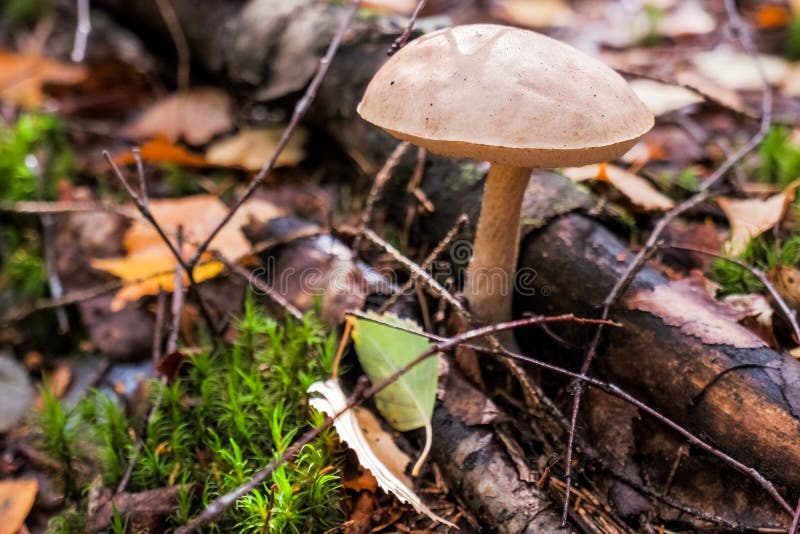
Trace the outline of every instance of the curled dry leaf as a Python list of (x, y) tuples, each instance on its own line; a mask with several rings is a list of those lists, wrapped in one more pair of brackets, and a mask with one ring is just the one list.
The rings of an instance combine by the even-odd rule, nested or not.
[[(234, 136), (220, 141), (210, 146), (206, 154), (206, 160), (213, 165), (226, 166), (239, 166), (251, 171), (259, 170), (271, 156), (279, 142), (284, 128), (262, 128), (260, 129), (244, 129)], [(292, 136), (288, 144), (279, 156), (276, 162), (276, 166), (292, 166), (300, 162), (305, 156), (303, 148), (308, 133), (299, 128)]]
[[(361, 465), (372, 473), (379, 485), (384, 491), (394, 494), (401, 502), (410, 504), (416, 511), (425, 515), (434, 520), (452, 527), (457, 528), (454, 524), (437, 515), (427, 507), (417, 494), (411, 489), (405, 476), (400, 477), (382, 461), (373, 449), (371, 444), (362, 430), (359, 421), (352, 410), (347, 410), (334, 421), (334, 426), (341, 440), (347, 444), (356, 454)], [(337, 381), (333, 380), (328, 380), (323, 382), (316, 382), (308, 388), (308, 393), (317, 393), (321, 397), (314, 397), (309, 400), (310, 405), (317, 410), (331, 417), (346, 409), (347, 400)], [(398, 469), (399, 464), (395, 463), (392, 468)]]
[[(129, 283), (116, 294), (111, 304), (112, 310), (117, 311), (127, 303), (135, 301), (143, 296), (157, 293), (159, 288), (170, 291), (174, 288), (174, 273), (177, 263), (171, 252), (153, 227), (146, 221), (136, 220), (124, 235), (125, 257), (96, 259), (91, 261), (92, 267), (109, 272)], [(183, 227), (186, 256), (190, 256), (194, 250), (194, 245), (204, 240), (228, 212), (228, 207), (214, 195), (199, 195), (178, 199), (154, 200), (150, 202), (150, 209), (155, 219), (168, 235), (174, 240), (179, 226)], [(274, 205), (264, 200), (254, 199), (242, 205), (225, 227), (220, 231), (210, 245), (210, 249), (222, 254), (229, 261), (237, 261), (249, 253), (251, 246), (240, 229), (252, 220), (263, 221), (280, 216), (283, 212)], [(222, 264), (207, 257), (195, 268), (194, 277), (197, 282), (214, 277), (223, 270)]]
[(736, 199), (725, 197), (719, 198), (717, 202), (727, 217), (731, 227), (731, 234), (728, 244), (728, 253), (735, 256), (741, 254), (745, 249), (749, 241), (775, 226), (783, 217), (789, 205), (794, 198), (795, 190), (800, 183), (799, 179), (789, 185), (785, 190), (764, 200), (758, 199)]
[[(711, 80), (731, 90), (763, 90), (763, 80), (755, 61), (749, 54), (742, 52), (736, 52), (723, 48), (718, 48), (712, 51), (699, 52), (692, 57), (691, 61), (700, 73)], [(784, 59), (774, 55), (759, 54), (758, 58), (768, 83), (775, 85), (780, 84), (789, 72), (789, 63)]]
[(646, 210), (668, 210), (674, 206), (674, 202), (668, 197), (659, 192), (646, 180), (617, 166), (605, 164), (588, 165), (590, 166), (568, 168), (564, 169), (564, 175), (575, 181), (582, 181), (590, 179), (594, 179), (609, 182), (632, 202)]
[(529, 27), (561, 27), (568, 26), (574, 17), (574, 13), (568, 4), (563, 0), (539, 0), (535, 1), (525, 0), (501, 0), (490, 4), (490, 15), (510, 24)]
[(705, 10), (701, 4), (695, 0), (685, 0), (679, 4), (676, 8), (671, 10), (659, 19), (656, 25), (656, 32), (662, 35), (672, 37), (677, 37), (693, 35), (700, 35), (712, 32), (716, 27), (716, 22), (713, 16)]
[(742, 319), (742, 323), (772, 347), (780, 347), (774, 335), (772, 318), (774, 312), (768, 300), (764, 295), (758, 294), (735, 294), (724, 297), (722, 301), (733, 308), (747, 315)]
[(679, 281), (659, 285), (652, 289), (642, 289), (637, 291), (626, 300), (627, 309), (644, 311), (658, 316), (667, 325), (678, 328), (683, 333), (700, 339), (703, 343), (728, 345), (740, 348), (759, 348), (767, 346), (759, 337), (736, 323), (742, 318), (742, 313), (731, 307), (717, 301), (702, 287), (690, 278)]
[(122, 130), (122, 135), (135, 139), (144, 139), (163, 138), (173, 143), (181, 139), (193, 145), (200, 145), (209, 141), (214, 135), (232, 129), (233, 123), (230, 109), (231, 105), (229, 96), (222, 91), (212, 88), (198, 88), (187, 91), (174, 93), (158, 101), (146, 110), (132, 123)]
[(0, 534), (15, 534), (23, 528), (24, 522), (32, 507), (38, 490), (38, 482), (34, 479), (23, 479), (19, 480), (6, 480), (0, 481), (0, 528)]
[(682, 86), (662, 83), (656, 81), (645, 79), (638, 79), (630, 82), (629, 84), (634, 91), (653, 113), (657, 116), (695, 104), (702, 102), (704, 99), (697, 93)]
[(27, 108), (40, 108), (46, 99), (42, 87), (47, 84), (73, 85), (83, 80), (87, 75), (87, 69), (83, 66), (63, 63), (49, 59), (35, 53), (17, 53), (5, 50), (0, 50), (0, 100), (20, 105)]
[(692, 89), (696, 89), (699, 93), (721, 105), (739, 112), (745, 113), (746, 109), (744, 101), (738, 93), (704, 76), (695, 70), (690, 69), (681, 71), (676, 74), (676, 81)]

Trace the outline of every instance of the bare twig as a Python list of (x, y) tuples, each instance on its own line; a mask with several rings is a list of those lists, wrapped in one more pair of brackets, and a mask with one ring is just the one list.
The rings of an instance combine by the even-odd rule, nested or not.
[(387, 52), (387, 55), (391, 56), (402, 48), (408, 41), (413, 30), (415, 23), (426, 3), (426, 0), (419, 0), (417, 5), (409, 20), (409, 21), (403, 33), (395, 40), (390, 48)]
[[(456, 223), (448, 232), (445, 236), (420, 264), (420, 268), (424, 270), (429, 269), (446, 247), (450, 245), (453, 239), (462, 232), (469, 220), (464, 213), (458, 219)], [(381, 313), (385, 311), (391, 306), (415, 284), (416, 277), (412, 275), (404, 284), (404, 285), (391, 295), (380, 307), (377, 311)]]
[(361, 3), (361, 0), (352, 0), (350, 5), (339, 27), (324, 56), (319, 62), (319, 66), (304, 95), (296, 104), (290, 121), (283, 133), (271, 157), (253, 178), (244, 194), (233, 204), (225, 217), (199, 246), (188, 263), (189, 267), (194, 267), (215, 237), (230, 220), (244, 202), (248, 200), (269, 174), (291, 138), (299, 123), (304, 116), (316, 96), (320, 86), (325, 77), (343, 39), (347, 29), (357, 13)]
[(661, 243), (660, 248), (670, 248), (705, 255), (728, 262), (748, 271), (762, 283), (776, 303), (792, 329), (796, 342), (800, 342), (800, 325), (798, 324), (796, 311), (790, 307), (774, 285), (763, 271), (736, 258), (730, 257), (710, 251), (677, 245), (671, 245)]
[[(210, 332), (216, 333), (216, 326), (202, 296), (194, 276), (194, 264), (187, 264), (182, 255), (153, 215), (149, 207), (146, 195), (146, 189), (142, 190), (143, 194), (137, 193), (111, 157), (109, 153), (104, 150), (103, 155), (110, 165), (114, 173), (131, 198), (144, 219), (149, 222), (167, 246), (188, 278), (190, 283), (189, 288), (197, 303), (203, 318)], [(136, 152), (133, 157), (137, 158), (137, 169), (139, 173), (139, 180), (142, 185), (145, 181), (140, 158)]]
[[(365, 206), (361, 213), (358, 229), (360, 230), (366, 228), (369, 224), (374, 206), (382, 193), (384, 187), (391, 177), (393, 171), (411, 144), (404, 141), (398, 144), (385, 162), (383, 166), (376, 175), (369, 193), (367, 199)], [(352, 248), (358, 253), (360, 243), (363, 235), (360, 233), (356, 235)]]
[(788, 532), (789, 534), (793, 534), (797, 533), (798, 525), (800, 522), (800, 499), (799, 497), (797, 505), (793, 514), (792, 522)]
[(274, 461), (256, 473), (245, 483), (234, 490), (217, 498), (208, 505), (205, 510), (182, 527), (176, 530), (176, 534), (188, 534), (215, 518), (234, 504), (237, 500), (255, 489), (265, 481), (277, 467), (295, 457), (300, 450), (315, 439), (324, 431), (331, 427), (336, 420), (349, 410), (369, 399), (393, 383), (399, 378), (427, 358), (439, 352), (445, 352), (472, 339), (483, 337), (516, 328), (544, 322), (561, 322), (565, 321), (596, 324), (600, 320), (578, 318), (569, 314), (556, 317), (546, 317), (540, 316), (521, 319), (475, 329), (436, 343), (420, 354), (406, 365), (385, 379), (369, 387), (360, 394), (349, 399), (346, 406), (332, 417), (327, 417), (321, 425), (308, 431), (290, 446)]
[(156, 0), (156, 3), (175, 47), (178, 61), (177, 76), (177, 86), (179, 90), (185, 91), (189, 88), (191, 60), (190, 49), (184, 33), (181, 27), (179, 19), (170, 0)]
[[(742, 45), (752, 58), (760, 74), (763, 83), (761, 123), (758, 131), (741, 147), (729, 155), (726, 159), (708, 178), (701, 186), (699, 192), (666, 213), (657, 223), (643, 248), (639, 251), (604, 300), (601, 318), (608, 319), (611, 309), (655, 250), (663, 232), (674, 219), (711, 197), (711, 191), (736, 164), (760, 144), (768, 132), (772, 119), (772, 95), (756, 50), (732, 0), (726, 0), (725, 4), (731, 24), (736, 31)], [(574, 386), (574, 393), (566, 455), (565, 494), (565, 501), (562, 519), (565, 523), (568, 513), (569, 501), (568, 497), (571, 484), (571, 466), (576, 424), (583, 390), (583, 382), (579, 379)], [(583, 361), (580, 371), (582, 375), (588, 374), (604, 331), (604, 327), (601, 323), (596, 329)]]
[(73, 48), (71, 54), (71, 61), (79, 63), (84, 61), (89, 35), (91, 31), (90, 8), (90, 0), (76, 0), (77, 21), (74, 36)]
[(52, 214), (102, 211), (116, 213), (122, 216), (130, 218), (139, 218), (137, 213), (125, 207), (109, 202), (79, 201), (57, 201), (53, 202), (45, 201), (20, 201), (16, 202), (6, 201), (0, 201), (0, 212), (5, 212), (21, 214)]

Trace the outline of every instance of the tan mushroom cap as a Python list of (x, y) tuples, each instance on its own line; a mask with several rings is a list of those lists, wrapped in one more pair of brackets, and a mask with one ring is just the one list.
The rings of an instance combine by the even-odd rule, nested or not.
[(561, 42), (531, 31), (497, 25), (478, 24), (453, 27), (431, 33), (413, 41), (388, 60), (372, 79), (357, 110), (363, 118), (401, 138), (445, 156), (482, 160), (520, 167), (545, 168), (586, 165), (618, 158), (654, 125), (653, 115), (620, 75), (601, 62)]

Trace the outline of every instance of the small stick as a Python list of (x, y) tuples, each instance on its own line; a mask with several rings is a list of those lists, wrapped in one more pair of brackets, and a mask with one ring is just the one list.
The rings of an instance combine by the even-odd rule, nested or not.
[(788, 532), (790, 534), (796, 534), (798, 529), (798, 525), (800, 522), (800, 499), (799, 497), (797, 505), (793, 514), (792, 522)]
[[(391, 177), (393, 171), (411, 144), (404, 141), (397, 144), (395, 148), (376, 175), (366, 201), (365, 207), (362, 211), (358, 227), (361, 231), (369, 225), (370, 220), (374, 206), (382, 193), (384, 187)], [(363, 235), (360, 233), (356, 235), (352, 248), (357, 253)]]
[(362, 0), (352, 0), (343, 20), (319, 65), (316, 73), (309, 84), (304, 95), (297, 103), (290, 121), (283, 133), (272, 155), (253, 178), (244, 194), (231, 206), (227, 214), (198, 247), (187, 265), (194, 268), (215, 237), (227, 224), (238, 210), (252, 195), (273, 169), (280, 155), (288, 144), (294, 132), (315, 98), (321, 84), (325, 77), (343, 39), (347, 29), (357, 13)]
[(90, 17), (90, 0), (76, 0), (77, 22), (74, 35), (73, 48), (71, 54), (71, 61), (78, 63), (83, 62), (85, 58), (85, 54), (88, 42), (88, 38), (92, 29)]
[(395, 40), (390, 48), (387, 52), (387, 55), (391, 56), (402, 48), (407, 43), (413, 30), (415, 23), (426, 3), (426, 0), (419, 0), (417, 5), (409, 20), (407, 26), (402, 34)]
[[(745, 144), (729, 155), (726, 159), (708, 178), (701, 186), (699, 192), (666, 213), (655, 226), (644, 247), (640, 250), (604, 300), (601, 318), (608, 319), (611, 309), (656, 249), (661, 236), (670, 223), (680, 215), (711, 197), (711, 188), (718, 184), (731, 168), (760, 144), (768, 132), (772, 121), (772, 94), (756, 50), (738, 13), (734, 0), (724, 0), (729, 19), (742, 45), (753, 60), (760, 75), (763, 84), (761, 121), (759, 129)], [(561, 523), (566, 524), (569, 507), (569, 500), (571, 481), (571, 464), (575, 433), (582, 394), (582, 383), (580, 379), (575, 385), (566, 456), (565, 477), (565, 499)], [(596, 355), (605, 327), (601, 324), (597, 328), (584, 358), (580, 371), (582, 375), (588, 374), (592, 362)]]
[(190, 82), (190, 69), (191, 65), (190, 48), (184, 33), (181, 27), (179, 19), (170, 0), (156, 0), (157, 6), (175, 47), (178, 61), (177, 76), (177, 84), (178, 90), (183, 91), (188, 90)]

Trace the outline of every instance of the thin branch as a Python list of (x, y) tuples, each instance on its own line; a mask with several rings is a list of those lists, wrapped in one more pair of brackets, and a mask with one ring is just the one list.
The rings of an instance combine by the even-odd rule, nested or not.
[(726, 256), (710, 251), (683, 246), (675, 245), (670, 245), (661, 243), (660, 248), (670, 248), (705, 255), (728, 262), (748, 271), (762, 283), (776, 303), (784, 316), (791, 326), (796, 342), (800, 342), (800, 325), (798, 324), (796, 311), (789, 306), (765, 273), (761, 270), (736, 258)]
[(90, 0), (76, 0), (77, 21), (74, 36), (73, 48), (71, 54), (71, 61), (78, 63), (83, 62), (85, 58), (85, 54), (91, 29), (90, 10)]
[(156, 0), (159, 11), (166, 26), (176, 50), (178, 63), (177, 74), (177, 86), (180, 91), (184, 91), (188, 90), (190, 82), (190, 69), (191, 65), (190, 48), (184, 33), (181, 27), (179, 19), (170, 0)]
[[(385, 186), (391, 177), (393, 171), (411, 144), (408, 142), (404, 141), (397, 144), (395, 148), (376, 175), (369, 193), (367, 199), (365, 206), (361, 213), (358, 228), (362, 231), (369, 225), (373, 209), (375, 204), (380, 197)], [(357, 254), (362, 237), (361, 231), (356, 235), (352, 248)]]
[(413, 30), (413, 28), (420, 14), (426, 3), (426, 0), (419, 0), (417, 5), (409, 20), (409, 21), (404, 31), (393, 43), (389, 50), (387, 50), (387, 55), (391, 56), (405, 46), (408, 41)]
[(282, 152), (288, 144), (294, 132), (315, 98), (321, 84), (325, 77), (343, 39), (347, 29), (357, 13), (362, 0), (352, 0), (339, 28), (330, 44), (326, 53), (320, 61), (319, 66), (304, 95), (297, 103), (290, 121), (283, 133), (271, 157), (253, 178), (244, 194), (233, 204), (225, 217), (199, 246), (188, 264), (191, 268), (195, 266), (212, 241), (238, 210), (252, 195), (270, 173)]
[(799, 497), (797, 505), (793, 514), (793, 519), (790, 527), (788, 533), (791, 534), (796, 534), (798, 527), (799, 522), (800, 524), (800, 499)]
[(434, 344), (403, 367), (385, 379), (369, 387), (359, 395), (350, 397), (345, 407), (331, 417), (327, 417), (321, 425), (308, 431), (290, 446), (274, 461), (253, 475), (251, 479), (234, 490), (217, 498), (208, 505), (205, 510), (182, 527), (176, 530), (176, 534), (188, 534), (220, 515), (242, 497), (255, 489), (265, 481), (276, 468), (295, 457), (300, 450), (315, 439), (324, 431), (331, 427), (336, 420), (354, 407), (366, 401), (387, 387), (424, 360), (440, 352), (445, 352), (472, 339), (478, 338), (521, 327), (544, 322), (554, 322), (573, 321), (596, 324), (599, 320), (578, 318), (570, 314), (556, 317), (544, 317), (540, 316), (521, 319), (475, 329)]
[[(737, 11), (734, 0), (726, 0), (725, 3), (730, 21), (742, 45), (755, 63), (763, 82), (761, 123), (758, 132), (737, 150), (730, 154), (726, 159), (708, 178), (701, 186), (699, 192), (669, 211), (659, 220), (644, 246), (637, 254), (604, 300), (601, 318), (608, 319), (611, 309), (655, 250), (662, 234), (671, 222), (682, 214), (711, 197), (711, 191), (736, 164), (760, 144), (768, 132), (772, 121), (772, 94), (756, 50)], [(568, 513), (571, 478), (571, 465), (576, 425), (583, 389), (583, 382), (579, 379), (575, 384), (566, 456), (565, 491), (565, 502), (561, 520), (565, 523)], [(584, 358), (580, 371), (583, 376), (587, 374), (596, 355), (605, 327), (601, 324), (597, 328)]]
[(19, 214), (54, 214), (69, 213), (92, 212), (112, 212), (128, 218), (138, 218), (138, 214), (128, 208), (109, 202), (79, 201), (20, 201), (16, 202), (8, 201), (0, 201), (0, 212), (5, 212)]

